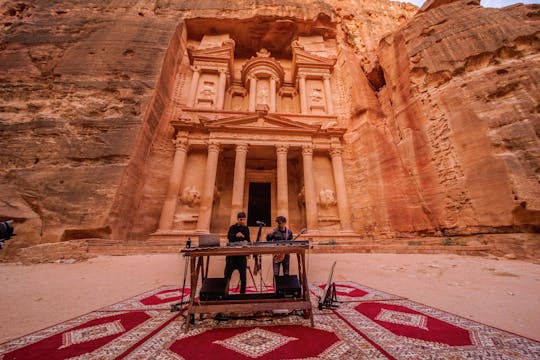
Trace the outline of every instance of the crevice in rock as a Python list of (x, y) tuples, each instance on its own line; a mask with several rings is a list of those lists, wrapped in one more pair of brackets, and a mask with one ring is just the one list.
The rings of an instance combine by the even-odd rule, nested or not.
[(386, 85), (386, 81), (384, 73), (384, 71), (380, 65), (381, 64), (377, 63), (370, 72), (367, 73), (366, 76), (368, 80), (371, 87), (377, 92)]
[(61, 237), (61, 241), (65, 241), (81, 239), (93, 238), (108, 239), (110, 238), (111, 230), (109, 226), (104, 227), (92, 229), (65, 229)]

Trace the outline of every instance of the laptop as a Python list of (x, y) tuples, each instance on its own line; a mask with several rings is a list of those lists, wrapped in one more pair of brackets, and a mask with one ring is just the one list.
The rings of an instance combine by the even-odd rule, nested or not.
[(203, 234), (205, 235), (200, 235), (198, 236), (199, 242), (199, 247), (219, 247), (220, 245), (220, 238), (219, 234)]

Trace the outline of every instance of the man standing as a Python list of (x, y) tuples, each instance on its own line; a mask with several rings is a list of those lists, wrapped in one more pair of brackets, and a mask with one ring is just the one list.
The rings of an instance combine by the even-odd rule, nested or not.
[[(238, 270), (240, 275), (241, 288), (240, 290), (241, 294), (246, 292), (246, 274), (247, 260), (246, 256), (226, 256), (225, 278), (228, 284), (229, 283), (231, 276), (234, 270)], [(244, 241), (251, 242), (249, 229), (247, 226), (247, 215), (243, 212), (239, 212), (237, 215), (237, 223), (230, 226), (227, 237), (229, 242), (233, 242)]]
[[(267, 241), (285, 241), (293, 239), (293, 235), (291, 230), (286, 227), (287, 219), (283, 216), (279, 216), (275, 219), (278, 225), (272, 232), (267, 235)], [(274, 276), (279, 276), (280, 264), (283, 268), (283, 275), (289, 275), (290, 254), (275, 254), (273, 258), (273, 264)]]

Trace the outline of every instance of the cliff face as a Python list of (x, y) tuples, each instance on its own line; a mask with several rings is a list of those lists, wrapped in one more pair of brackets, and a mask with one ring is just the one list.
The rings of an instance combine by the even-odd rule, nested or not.
[(0, 7), (3, 30), (0, 36), (0, 220), (15, 218), (17, 237), (11, 241), (11, 249), (42, 243), (85, 238), (130, 239), (135, 231), (140, 239), (155, 229), (166, 187), (173, 150), (171, 129), (165, 120), (170, 117), (176, 70), (185, 65), (186, 36), (184, 18), (232, 19), (298, 19), (319, 27), (319, 21), (336, 23), (338, 59), (335, 70), (340, 97), (337, 107), (341, 123), (348, 127), (344, 157), (355, 231), (366, 235), (393, 236), (402, 233), (476, 232), (527, 231), (540, 225), (539, 146), (539, 6), (518, 6), (501, 9), (484, 9), (474, 2), (434, 3), (413, 17), (417, 9), (409, 5), (384, 1), (186, 1), (130, 1), (44, 2), (37, 1), (6, 1)]
[[(457, 1), (447, 4), (426, 4), (421, 12), (395, 32), (381, 40), (378, 56), (387, 84), (377, 93), (383, 110), (384, 136), (377, 132), (384, 140), (375, 142), (374, 161), (385, 166), (380, 168), (369, 167), (382, 181), (376, 180), (384, 190), (388, 187), (398, 189), (378, 198), (387, 208), (388, 228), (400, 231), (441, 229), (449, 233), (463, 233), (534, 230), (540, 225), (540, 194), (539, 179), (540, 151), (538, 139), (540, 94), (539, 89), (540, 7), (518, 5), (502, 9), (487, 9), (472, 1)], [(359, 141), (359, 149), (366, 146)]]
[(157, 85), (165, 86), (159, 77), (168, 43), (179, 22), (146, 15), (153, 12), (132, 2), (97, 1), (75, 2), (7, 1), (0, 8), (3, 27), (1, 38), (0, 65), (1, 90), (0, 160), (2, 172), (0, 178), (0, 215), (1, 219), (14, 218), (18, 236), (11, 241), (11, 248), (39, 243), (89, 237), (109, 237), (113, 230), (109, 223), (109, 215), (120, 184), (125, 177), (138, 178), (144, 170), (134, 165), (126, 175), (129, 161), (141, 165), (151, 137), (152, 122), (146, 120), (144, 115)]

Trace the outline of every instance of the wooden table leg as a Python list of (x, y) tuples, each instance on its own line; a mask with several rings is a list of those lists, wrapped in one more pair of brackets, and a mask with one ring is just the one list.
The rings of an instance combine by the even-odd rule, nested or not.
[(302, 264), (302, 279), (304, 295), (304, 300), (310, 303), (309, 312), (311, 326), (314, 327), (314, 323), (313, 312), (310, 299), (309, 286), (308, 282), (306, 269), (305, 264), (305, 256), (303, 253), (299, 255), (301, 260), (300, 260)]
[(198, 284), (198, 280), (200, 268), (202, 268), (201, 259), (202, 258), (198, 257), (197, 267), (195, 263), (197, 258), (190, 256), (190, 272), (191, 276), (190, 287), (190, 301), (187, 312), (186, 318), (185, 329), (186, 334), (189, 330), (191, 317), (193, 314), (192, 310), (194, 302)]

